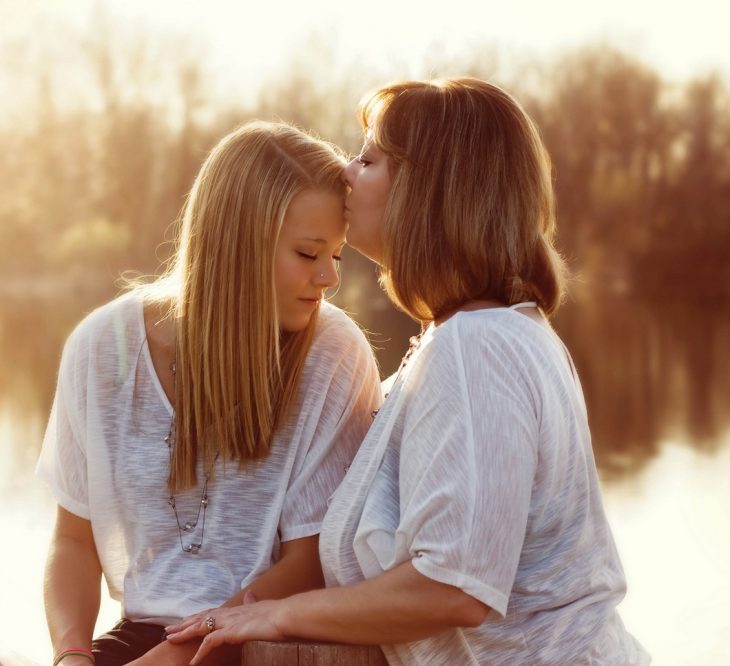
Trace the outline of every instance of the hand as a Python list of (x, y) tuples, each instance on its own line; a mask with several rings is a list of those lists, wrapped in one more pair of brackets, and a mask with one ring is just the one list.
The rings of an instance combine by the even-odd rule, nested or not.
[[(205, 619), (210, 616), (214, 611), (219, 609), (219, 607), (213, 607), (194, 614), (182, 619), (178, 624), (165, 627), (165, 639), (167, 640), (172, 630), (178, 631), (182, 628), (193, 624), (197, 622), (201, 622), (205, 625)], [(183, 642), (182, 638), (172, 642), (180, 643)], [(195, 637), (191, 634), (188, 639)]]
[[(205, 614), (198, 614), (185, 619), (177, 625), (166, 627), (167, 640), (173, 643), (181, 643), (195, 637), (204, 637), (200, 647), (190, 664), (196, 666), (212, 650), (224, 644), (242, 643), (248, 640), (259, 640), (280, 641), (286, 638), (277, 626), (274, 617), (284, 602), (278, 601), (267, 601), (257, 602), (251, 593), (247, 592), (244, 598), (244, 605), (231, 608), (220, 608), (212, 610)], [(212, 618), (214, 622), (212, 631), (205, 620)]]

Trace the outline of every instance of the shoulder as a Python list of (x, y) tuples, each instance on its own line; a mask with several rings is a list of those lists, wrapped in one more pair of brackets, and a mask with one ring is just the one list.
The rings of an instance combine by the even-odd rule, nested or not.
[[(354, 400), (356, 395), (373, 403), (367, 410), (368, 415), (379, 400), (380, 392), (380, 380), (377, 364), (371, 347), (363, 332), (349, 316), (337, 307), (323, 302), (320, 308), (314, 339), (307, 356), (301, 380), (303, 389), (302, 394), (312, 399), (326, 387), (328, 395), (339, 394), (342, 400), (349, 401), (353, 404), (361, 399)], [(342, 404), (330, 400), (333, 409)], [(373, 396), (371, 401), (367, 396)]]
[(349, 355), (363, 356), (369, 359), (374, 358), (370, 344), (362, 330), (355, 321), (342, 310), (328, 302), (323, 302), (320, 308), (311, 354), (317, 356), (322, 355), (333, 356), (338, 358)]
[(141, 295), (135, 292), (130, 292), (120, 296), (88, 313), (75, 327), (67, 339), (64, 349), (64, 356), (68, 362), (80, 361), (85, 357), (108, 350), (114, 352), (115, 357), (125, 347), (130, 338), (139, 337), (141, 310)]
[(529, 384), (535, 363), (542, 364), (551, 353), (550, 330), (527, 317), (511, 310), (500, 309), (459, 312), (440, 325), (430, 328), (423, 337), (421, 348), (414, 359), (411, 382), (419, 385), (436, 383), (446, 390), (454, 390), (455, 385), (472, 385), (476, 381), (481, 387), (485, 381), (497, 379)]
[(548, 330), (542, 330), (542, 325), (522, 314), (506, 308), (494, 308), (457, 313), (438, 328), (456, 340), (467, 342), (481, 342), (492, 345), (519, 344), (535, 344)]
[(547, 324), (543, 325), (520, 313), (504, 308), (457, 313), (433, 331), (434, 352), (442, 354), (455, 354), (466, 355), (469, 363), (478, 359), (488, 360), (497, 356), (503, 359), (512, 357), (524, 359), (540, 350), (544, 351), (554, 346), (553, 334)]
[(351, 317), (338, 307), (327, 301), (323, 301), (319, 310), (316, 336), (326, 332), (336, 334), (340, 332), (345, 335), (353, 335), (362, 334), (361, 330)]

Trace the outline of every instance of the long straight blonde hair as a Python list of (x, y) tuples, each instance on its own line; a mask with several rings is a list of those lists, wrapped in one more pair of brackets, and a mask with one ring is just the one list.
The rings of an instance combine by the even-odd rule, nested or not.
[(210, 153), (197, 176), (182, 212), (179, 242), (168, 272), (144, 290), (147, 298), (170, 303), (169, 316), (174, 319), (176, 331), (175, 443), (168, 483), (173, 490), (196, 484), (196, 464), (201, 458), (209, 467), (217, 456), (243, 464), (246, 460), (263, 457), (269, 452), (273, 436), (295, 402), (300, 377), (316, 326), (316, 312), (304, 330), (292, 333), (281, 332), (277, 316), (274, 271), (274, 254), (279, 232), (290, 203), (297, 194), (314, 188), (345, 196), (341, 176), (343, 157), (334, 147), (286, 124), (251, 122), (224, 137)]

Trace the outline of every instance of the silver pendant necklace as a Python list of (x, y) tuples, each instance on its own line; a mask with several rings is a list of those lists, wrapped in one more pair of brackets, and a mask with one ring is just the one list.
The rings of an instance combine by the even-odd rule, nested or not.
[[(181, 550), (185, 553), (198, 554), (203, 545), (206, 514), (209, 503), (208, 486), (213, 467), (218, 459), (217, 453), (210, 468), (206, 471), (202, 490), (195, 518), (191, 521), (181, 522), (177, 509), (175, 495), (171, 492), (168, 499), (168, 503), (171, 507), (174, 514), (178, 530)], [(168, 433), (164, 440), (168, 448), (170, 470), (172, 467), (173, 450), (175, 443), (175, 414), (173, 409)], [(200, 522), (200, 541), (187, 541), (187, 537), (192, 535)], [(176, 365), (174, 360), (170, 365), (176, 384)]]

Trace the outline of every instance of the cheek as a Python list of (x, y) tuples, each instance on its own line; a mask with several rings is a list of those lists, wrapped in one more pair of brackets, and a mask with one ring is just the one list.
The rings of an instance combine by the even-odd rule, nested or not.
[(357, 219), (353, 217), (347, 235), (348, 243), (357, 250), (374, 261), (380, 262), (382, 255), (382, 214), (373, 214), (372, 212)]
[(368, 198), (364, 200), (357, 219), (354, 225), (361, 235), (373, 235), (378, 233), (383, 221), (385, 210), (385, 201), (378, 193), (370, 191)]
[(295, 256), (279, 257), (275, 262), (275, 270), (274, 274), (275, 288), (278, 297), (283, 299), (301, 296), (301, 292), (310, 280), (312, 273), (312, 269), (310, 265), (299, 258)]
[(369, 178), (367, 182), (369, 196), (368, 199), (374, 207), (384, 207), (387, 202), (391, 187), (391, 178), (386, 164), (379, 164), (375, 170), (368, 174)]

